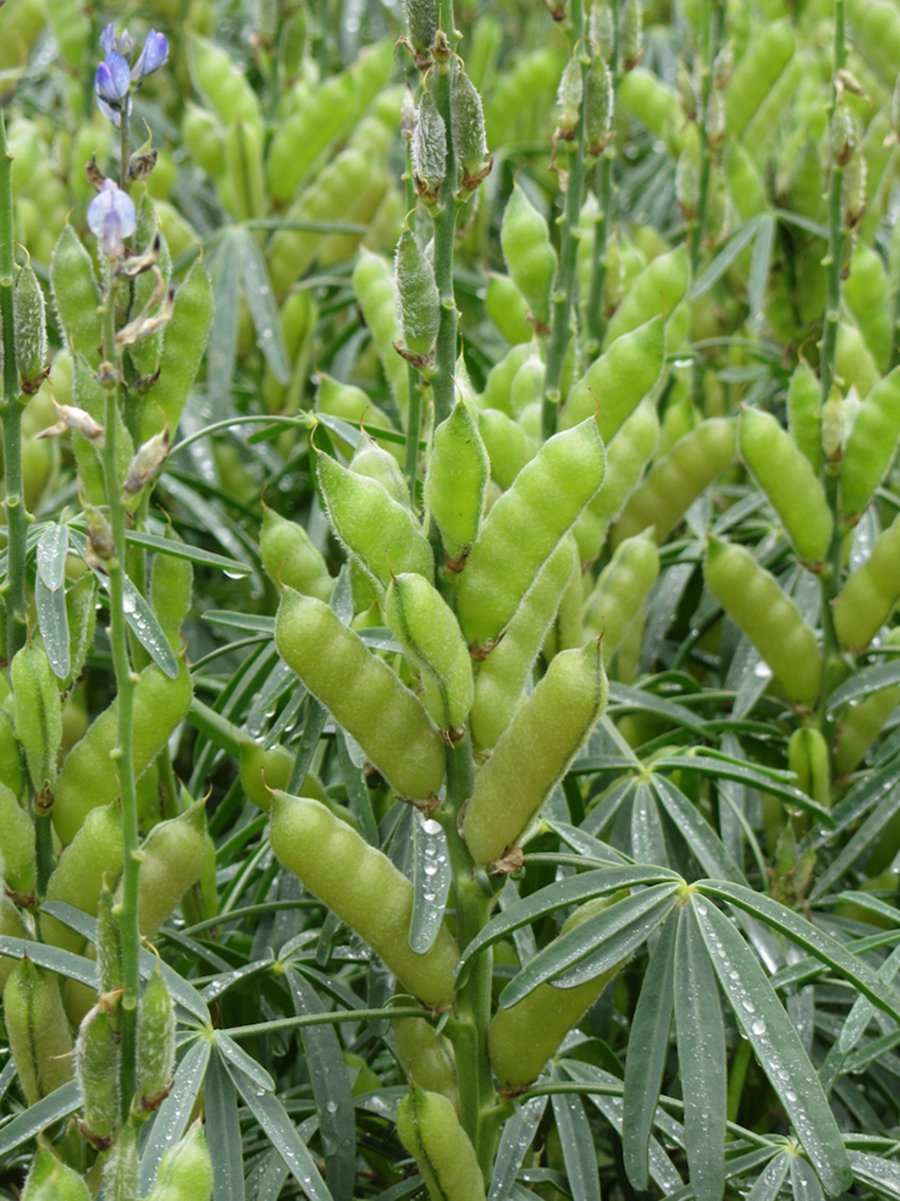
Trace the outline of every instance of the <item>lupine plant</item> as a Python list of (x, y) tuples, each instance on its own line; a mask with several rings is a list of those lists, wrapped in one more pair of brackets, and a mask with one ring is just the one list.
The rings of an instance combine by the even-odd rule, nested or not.
[(342, 1201), (692, 1198), (900, 1197), (897, 871), (900, 866), (900, 323), (900, 16), (892, 0), (680, 0), (411, 1), (362, 5), (164, 1), (109, 14), (67, 0), (13, 0), (0, 10), (0, 290), (4, 531), (0, 556), (0, 1196), (27, 1201)]

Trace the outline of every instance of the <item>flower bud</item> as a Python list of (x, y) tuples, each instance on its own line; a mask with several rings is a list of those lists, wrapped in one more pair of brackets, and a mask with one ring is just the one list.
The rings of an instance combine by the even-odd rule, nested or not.
[(119, 1117), (118, 1066), (118, 1031), (114, 1016), (101, 1004), (96, 1004), (85, 1016), (81, 1023), (75, 1046), (75, 1074), (81, 1095), (83, 1114), (80, 1126), (83, 1135), (97, 1148), (106, 1149), (112, 1144)]
[(482, 102), (478, 92), (471, 80), (459, 69), (453, 78), (451, 94), (451, 120), (453, 144), (460, 175), (459, 183), (464, 191), (473, 191), (490, 172), (491, 160), (487, 147)]
[(639, 62), (643, 52), (643, 14), (640, 0), (625, 0), (620, 13), (620, 26), (619, 31), (620, 55), (625, 72), (629, 71)]
[(155, 1110), (166, 1097), (171, 1086), (175, 1060), (175, 1013), (172, 998), (158, 965), (147, 982), (140, 1002), (137, 1027), (138, 1064), (138, 1090), (141, 1108), (146, 1111)]
[(440, 326), (440, 301), (431, 262), (420, 248), (412, 231), (406, 228), (399, 238), (395, 258), (395, 275), (398, 303), (398, 313), (406, 349), (419, 360), (424, 360), (430, 353)]
[(47, 348), (45, 303), (42, 288), (29, 262), (20, 270), (15, 289), (14, 300), (14, 323), (16, 354), (22, 390), (28, 395), (36, 392), (47, 373)]
[(406, 0), (408, 43), (412, 50), (415, 63), (421, 70), (431, 64), (431, 51), (437, 32), (437, 9), (436, 0)]
[(420, 102), (412, 145), (413, 167), (417, 191), (426, 203), (436, 204), (439, 191), (446, 175), (447, 139), (445, 124), (430, 93), (426, 92)]
[(600, 155), (610, 140), (614, 103), (612, 75), (605, 62), (597, 56), (592, 62), (588, 80), (587, 129), (587, 152), (591, 155)]

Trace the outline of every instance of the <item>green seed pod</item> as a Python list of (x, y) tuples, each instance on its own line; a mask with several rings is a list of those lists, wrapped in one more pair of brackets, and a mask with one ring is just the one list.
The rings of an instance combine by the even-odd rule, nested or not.
[(259, 102), (247, 78), (225, 49), (196, 34), (188, 34), (188, 61), (192, 80), (197, 90), (225, 128), (239, 121), (262, 126), (262, 119)]
[(73, 355), (82, 354), (94, 368), (99, 364), (102, 336), (99, 312), (100, 297), (90, 256), (71, 226), (66, 224), (56, 244), (50, 263), (50, 283), (59, 326)]
[(9, 975), (3, 991), (4, 1019), (9, 1046), (26, 1102), (30, 1106), (70, 1080), (73, 1073), (72, 1056), (73, 1045), (61, 997), (58, 977), (38, 967), (27, 958), (17, 964)]
[[(0, 937), (8, 937), (26, 939), (30, 938), (30, 932), (17, 906), (7, 897), (0, 892)], [(0, 955), (0, 992), (1, 994), (10, 975), (17, 965), (18, 960)]]
[(655, 452), (659, 438), (660, 427), (655, 404), (649, 398), (644, 400), (624, 423), (607, 447), (607, 464), (603, 486), (600, 491), (588, 504), (578, 519), (573, 530), (582, 563), (592, 563), (599, 555), (604, 543), (609, 525), (619, 514)]
[(527, 303), (511, 278), (507, 275), (490, 271), (484, 300), (485, 311), (504, 339), (512, 345), (530, 342), (533, 335), (533, 330), (528, 320), (528, 308)]
[(177, 652), (181, 646), (181, 627), (191, 607), (193, 596), (193, 566), (189, 560), (176, 555), (157, 553), (154, 559), (151, 579), (150, 598), (153, 609), (172, 647)]
[(814, 373), (806, 363), (801, 361), (793, 371), (789, 384), (787, 402), (789, 430), (793, 440), (809, 463), (816, 477), (820, 475), (822, 464), (821, 400), (819, 383)]
[(271, 812), (270, 838), (275, 855), (306, 887), (369, 944), (398, 979), (401, 986), (429, 1006), (442, 1007), (453, 1002), (454, 976), (460, 952), (447, 926), (441, 926), (433, 946), (422, 955), (412, 950), (408, 941), (413, 899), (413, 885), (388, 859), (318, 801), (276, 793)]
[(446, 175), (447, 149), (447, 133), (443, 119), (430, 92), (423, 94), (417, 113), (417, 118), (411, 146), (414, 176), (418, 193), (426, 203), (436, 203), (439, 191)]
[(317, 698), (362, 747), (366, 755), (400, 796), (423, 801), (437, 795), (443, 781), (445, 765), (444, 745), (418, 700), (410, 693), (384, 661), (373, 654), (359, 636), (345, 626), (324, 603), (287, 589), (283, 595), (276, 620), (275, 637), (280, 654)]
[(62, 715), (59, 689), (45, 650), (34, 643), (28, 643), (19, 650), (12, 661), (10, 671), (14, 702), (14, 717), (17, 736), (24, 750), (30, 778), (35, 792), (40, 796), (52, 785), (56, 777), (56, 758), (62, 739)]
[(588, 82), (588, 101), (586, 113), (587, 154), (599, 156), (609, 143), (614, 109), (613, 75), (601, 56), (592, 59)]
[(513, 414), (521, 421), (524, 413), (537, 403), (539, 405), (543, 395), (546, 372), (545, 364), (539, 354), (532, 350), (515, 373), (510, 383), (508, 403)]
[(238, 121), (226, 129), (224, 150), (225, 171), (220, 183), (220, 191), (232, 216), (238, 221), (258, 219), (264, 216), (267, 210), (263, 161), (263, 129), (258, 122), (247, 123)]
[[(841, 777), (853, 772), (865, 757), (869, 749), (886, 728), (886, 722), (900, 702), (900, 684), (879, 690), (857, 702), (852, 702), (843, 709), (835, 727), (833, 754), (835, 775)], [(886, 637), (885, 644), (895, 651), (900, 645), (900, 627), (894, 627)]]
[(864, 650), (890, 615), (900, 595), (900, 515), (878, 536), (866, 560), (845, 582), (833, 606), (833, 614), (835, 629), (842, 647), (853, 652)]
[(27, 906), (33, 903), (36, 884), (35, 824), (27, 809), (23, 808), (15, 795), (4, 783), (0, 782), (0, 829), (3, 833), (0, 848), (0, 878), (9, 894), (13, 895), (19, 904)]
[(599, 644), (596, 640), (581, 648), (563, 651), (554, 657), (545, 676), (517, 712), (494, 748), (493, 754), (477, 775), (473, 794), (467, 803), (463, 823), (463, 835), (476, 864), (485, 865), (499, 860), (514, 847), (582, 746), (606, 704), (607, 684)]
[(482, 750), (492, 748), (507, 728), (517, 705), (524, 699), (526, 684), (559, 608), (561, 599), (577, 563), (577, 555), (571, 539), (566, 537), (544, 564), (508, 626), (504, 636), (486, 659), (478, 665), (475, 677), (475, 689), (470, 721), (473, 742)]
[[(619, 963), (601, 974), (571, 988), (561, 988), (545, 981), (515, 1005), (499, 1009), (491, 1020), (488, 1036), (491, 1063), (503, 1092), (518, 1092), (537, 1078), (568, 1032), (573, 1029), (624, 965)], [(598, 898), (579, 907), (565, 922), (556, 943), (610, 905), (609, 898)]]
[[(242, 786), (248, 798), (260, 808), (266, 811), (270, 808), (273, 790), (286, 788), (293, 768), (295, 757), (286, 747), (278, 745), (266, 748), (255, 742), (241, 739), (240, 743), (239, 762), (239, 775)], [(316, 776), (310, 774), (303, 780), (302, 793), (320, 800), (324, 803), (329, 803), (326, 791)]]
[(420, 575), (402, 572), (392, 580), (384, 599), (384, 614), (389, 626), (402, 645), (412, 665), (419, 673), (423, 688), (425, 710), (448, 740), (454, 741), (462, 736), (464, 724), (471, 709), (474, 689), (470, 656), (453, 612), (434, 587)]
[(82, 1133), (96, 1148), (105, 1149), (112, 1144), (119, 1121), (119, 1060), (117, 1023), (112, 1014), (99, 1003), (90, 1010), (81, 1023), (75, 1045), (75, 1076), (80, 1091), (83, 1116), (79, 1124)]
[(546, 220), (537, 210), (516, 181), (504, 212), (500, 235), (503, 254), (509, 273), (521, 294), (525, 297), (533, 320), (539, 329), (549, 327), (551, 292), (557, 266), (557, 256), (550, 239), (550, 233)]
[(822, 658), (812, 629), (807, 625), (793, 600), (784, 593), (773, 576), (758, 564), (746, 547), (710, 538), (704, 568), (707, 587), (729, 616), (749, 638), (768, 665), (789, 699), (800, 706), (813, 706), (821, 688), (823, 667)]
[(408, 38), (417, 58), (421, 58), (425, 66), (430, 60), (430, 53), (437, 31), (437, 11), (436, 0), (406, 0), (405, 7), (406, 11)]
[(459, 1102), (455, 1058), (452, 1046), (448, 1039), (437, 1033), (432, 1023), (423, 1018), (414, 1017), (394, 1019), (393, 1024), (397, 1056), (411, 1084), (446, 1096), (458, 1112)]
[(852, 525), (858, 521), (887, 472), (895, 456), (900, 438), (900, 367), (895, 367), (891, 373), (875, 386), (858, 412), (843, 454), (840, 471), (840, 498), (842, 515), (846, 523)]
[(833, 530), (833, 520), (823, 485), (799, 447), (773, 416), (758, 409), (744, 409), (740, 419), (739, 454), (757, 483), (775, 509), (794, 548), (801, 559), (815, 567), (821, 566), (827, 556)]
[(543, 444), (536, 457), (521, 470), (510, 489), (502, 495), (491, 510), (457, 583), (457, 610), (463, 633), (470, 642), (486, 651), (497, 642), (541, 568), (602, 484), (605, 459), (602, 441), (593, 419), (555, 435)]
[(172, 997), (158, 965), (145, 985), (138, 1009), (137, 1034), (138, 1094), (142, 1111), (156, 1110), (168, 1094), (173, 1078), (175, 1059), (175, 1011)]
[(220, 122), (204, 108), (187, 101), (185, 106), (181, 129), (183, 143), (193, 161), (215, 182), (223, 177), (225, 168), (224, 133)]
[(187, 890), (199, 880), (205, 865), (207, 848), (205, 807), (201, 800), (176, 817), (159, 823), (151, 830), (141, 847), (139, 869), (138, 923), (143, 938), (151, 939), (174, 910)]
[[(478, 405), (481, 410), (496, 409), (509, 416), (514, 416), (510, 395), (513, 381), (520, 368), (535, 354), (532, 342), (532, 331), (529, 326), (528, 341), (514, 345), (491, 367), (486, 380), (484, 390), (478, 400)], [(514, 284), (512, 286), (517, 295), (521, 296)]]
[(139, 1163), (137, 1126), (135, 1120), (130, 1120), (120, 1130), (103, 1166), (102, 1176), (104, 1201), (134, 1201), (139, 1197), (138, 1186)]
[(460, 398), (447, 418), (436, 427), (426, 467), (424, 498), (426, 509), (438, 526), (448, 564), (452, 570), (459, 570), (478, 534), (485, 503), (485, 494), (490, 474), (490, 460), (479, 430), (478, 420), (470, 404)]
[(393, 572), (414, 571), (430, 579), (433, 574), (433, 556), (431, 547), (410, 510), (394, 501), (379, 482), (359, 475), (341, 465), (329, 455), (318, 453), (316, 465), (318, 481), (333, 531), (344, 547), (358, 557), (374, 580), (385, 586), (389, 584)]
[(605, 663), (610, 664), (635, 620), (639, 620), (648, 596), (659, 574), (659, 556), (655, 539), (648, 531), (625, 540), (618, 545), (609, 563), (601, 573), (591, 594), (586, 600), (584, 608), (584, 623), (587, 630), (601, 638)]
[[(316, 396), (316, 411), (336, 417), (357, 425), (368, 425), (393, 430), (393, 424), (383, 411), (371, 402), (368, 396), (362, 389), (338, 380), (320, 371), (319, 376), (319, 384)], [(343, 449), (343, 443), (332, 434), (332, 439)], [(388, 443), (388, 448), (396, 447), (394, 443)]]
[(177, 427), (202, 359), (212, 322), (213, 298), (210, 280), (201, 259), (197, 259), (175, 293), (173, 313), (165, 329), (160, 360), (159, 375), (144, 406), (141, 428), (141, 440), (146, 441), (167, 427), (172, 437)]
[(739, 138), (795, 53), (795, 38), (790, 20), (783, 19), (756, 28), (745, 53), (738, 64), (725, 91), (726, 122), (729, 136)]
[(867, 347), (861, 332), (854, 322), (846, 321), (839, 321), (838, 326), (837, 344), (835, 352), (835, 374), (844, 386), (845, 392), (852, 388), (856, 391), (859, 399), (866, 399), (880, 381), (881, 377), (873, 358)]
[(821, 806), (830, 807), (831, 801), (830, 757), (828, 746), (820, 730), (811, 726), (805, 726), (794, 731), (788, 743), (788, 767), (797, 777), (797, 787)]
[(22, 1194), (22, 1201), (91, 1201), (91, 1195), (84, 1178), (71, 1168), (59, 1161), (47, 1147), (39, 1147), (24, 1187)]
[[(137, 227), (134, 237), (134, 243), (137, 253), (152, 255), (158, 239), (156, 268), (142, 273), (133, 282), (133, 291), (130, 309), (132, 316), (157, 307), (158, 301), (155, 291), (161, 287), (168, 289), (171, 278), (171, 255), (161, 231), (158, 214), (149, 193), (145, 193), (138, 206)], [(164, 331), (160, 329), (155, 332), (146, 334), (130, 344), (128, 348), (129, 356), (138, 375), (149, 382), (158, 372)]]
[(620, 337), (596, 360), (573, 386), (561, 414), (560, 428), (569, 428), (595, 413), (598, 427), (605, 443), (609, 443), (622, 425), (636, 409), (641, 400), (656, 388), (665, 362), (665, 332), (663, 319), (656, 317)]
[(604, 339), (604, 347), (608, 348), (621, 336), (636, 329), (656, 316), (667, 318), (687, 293), (690, 280), (690, 267), (687, 249), (683, 245), (673, 250), (659, 255), (651, 260), (632, 283), (625, 297), (609, 322)]
[(414, 1087), (401, 1101), (397, 1111), (397, 1133), (404, 1146), (415, 1159), (432, 1201), (485, 1201), (484, 1183), (475, 1151), (458, 1118), (452, 1102), (441, 1094)]
[[(542, 649), (543, 656), (547, 662), (562, 650), (580, 647), (584, 644), (586, 637), (581, 617), (584, 594), (584, 584), (581, 564), (576, 558), (571, 568), (568, 580), (565, 584), (555, 616), (548, 631)], [(573, 533), (566, 541), (574, 541)]]
[(860, 243), (854, 247), (849, 277), (843, 282), (842, 294), (855, 318), (867, 345), (880, 371), (887, 372), (889, 366), (892, 341), (891, 300), (890, 278), (879, 254), (871, 248)]
[(387, 259), (362, 247), (353, 272), (353, 288), (366, 325), (371, 333), (373, 344), (392, 391), (398, 410), (404, 418), (408, 409), (409, 399), (407, 365), (394, 349), (394, 344), (400, 339), (400, 331), (396, 292), (391, 266)]
[(99, 990), (101, 995), (110, 993), (121, 988), (123, 979), (122, 966), (121, 927), (113, 893), (109, 884), (105, 883), (101, 890), (96, 908), (97, 918), (97, 930), (96, 947)]
[(527, 433), (519, 423), (498, 409), (483, 409), (478, 414), (479, 433), (489, 458), (492, 477), (504, 491), (510, 488), (521, 470), (537, 456), (538, 441)]
[(305, 594), (315, 596), (324, 601), (330, 598), (333, 582), (322, 554), (313, 544), (305, 528), (280, 516), (273, 510), (265, 506), (260, 537), (260, 553), (263, 565), (271, 580), (278, 587), (287, 586)]
[(639, 61), (643, 53), (643, 13), (641, 0), (625, 0), (619, 12), (619, 52), (625, 72), (630, 71)]
[(19, 272), (14, 295), (14, 331), (17, 362), (22, 391), (31, 395), (37, 390), (45, 376), (48, 369), (45, 304), (43, 291), (29, 261)]
[[(55, 830), (64, 846), (70, 843), (92, 809), (110, 803), (120, 795), (118, 775), (114, 768), (114, 752), (117, 745), (118, 704), (114, 699), (110, 706), (92, 722), (87, 732), (65, 757), (55, 788), (52, 815)], [(141, 672), (134, 693), (134, 729), (133, 758), (136, 775), (140, 776), (166, 745), (172, 734), (186, 715), (192, 699), (192, 689), (189, 669), (182, 660), (177, 678), (172, 680), (152, 663)]]
[[(65, 847), (47, 883), (45, 900), (66, 902), (91, 916), (96, 916), (104, 882), (113, 887), (122, 871), (124, 854), (120, 807), (117, 802), (89, 810), (69, 845)], [(43, 913), (41, 917), (42, 941), (74, 952), (80, 951), (84, 941), (80, 935), (49, 914)]]
[(395, 502), (405, 507), (410, 508), (409, 486), (396, 458), (381, 447), (374, 439), (363, 433), (350, 461), (349, 468), (357, 474), (379, 482)]
[(25, 770), (21, 746), (15, 734), (11, 699), (0, 707), (0, 778), (17, 797), (22, 796), (25, 785)]
[(440, 301), (431, 262), (419, 247), (414, 232), (404, 228), (397, 245), (394, 267), (399, 321), (406, 349), (417, 359), (426, 359), (432, 348), (440, 326), (441, 316)]
[(657, 540), (660, 544), (675, 527), (693, 502), (734, 458), (737, 436), (736, 422), (728, 418), (709, 418), (676, 442), (669, 452), (657, 460), (638, 488), (632, 493), (614, 529), (613, 542), (617, 544), (651, 526), (655, 528)]
[(648, 70), (637, 66), (622, 78), (616, 92), (616, 110), (629, 113), (644, 125), (662, 142), (673, 156), (678, 156), (683, 142), (682, 128), (685, 123), (677, 92)]
[(860, 149), (853, 151), (843, 168), (841, 183), (841, 196), (840, 205), (842, 226), (848, 230), (853, 229), (865, 213), (867, 206), (867, 163)]
[(198, 1120), (177, 1145), (165, 1153), (161, 1159), (155, 1185), (147, 1197), (147, 1201), (210, 1201), (213, 1188), (213, 1166), (202, 1124)]
[(492, 166), (487, 146), (482, 102), (476, 87), (460, 67), (453, 76), (451, 88), (451, 127), (453, 144), (459, 175), (459, 186), (466, 192), (474, 190), (483, 181)]
[(583, 88), (581, 55), (576, 53), (567, 63), (561, 76), (556, 98), (556, 125), (553, 136), (555, 140), (570, 140), (574, 138), (582, 106)]

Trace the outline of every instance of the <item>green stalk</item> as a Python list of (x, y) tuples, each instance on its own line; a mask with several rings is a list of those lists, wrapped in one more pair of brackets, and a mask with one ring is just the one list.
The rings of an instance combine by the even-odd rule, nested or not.
[(574, 142), (574, 152), (570, 157), (567, 187), (561, 226), (559, 261), (553, 286), (550, 335), (547, 350), (545, 381), (542, 402), (542, 430), (545, 440), (556, 432), (564, 363), (571, 335), (570, 320), (574, 297), (580, 213), (583, 199), (586, 174), (586, 117), (590, 60), (584, 33), (584, 16), (582, 0), (572, 0), (570, 8), (570, 44), (573, 54), (582, 48), (581, 70), (582, 94)]
[[(417, 512), (416, 484), (418, 464), (420, 432), (421, 428), (422, 382), (418, 372), (411, 363), (407, 363), (408, 395), (408, 404), (404, 468), (408, 483), (413, 510)], [(417, 202), (414, 185), (411, 144), (411, 137), (406, 139), (406, 169), (403, 177), (407, 214), (414, 231)]]
[[(436, 343), (435, 373), (432, 382), (436, 424), (448, 417), (454, 404), (454, 379), (456, 362), (458, 313), (455, 302), (453, 276), (454, 239), (458, 207), (456, 199), (456, 158), (453, 144), (451, 118), (451, 72), (457, 39), (454, 20), (452, 0), (439, 0), (438, 11), (439, 29), (445, 38), (443, 49), (435, 53), (435, 64), (432, 75), (434, 101), (445, 126), (447, 146), (446, 173), (439, 192), (438, 209), (434, 216), (434, 271), (441, 307), (441, 321)], [(437, 41), (442, 42), (440, 32)]]
[(3, 369), (2, 374), (2, 415), (5, 482), (5, 506), (7, 525), (7, 576), (4, 592), (6, 619), (6, 658), (9, 662), (26, 641), (27, 605), (25, 585), (26, 532), (28, 517), (25, 509), (22, 472), (21, 431), (22, 414), (14, 332), (14, 291), (15, 283), (14, 238), (11, 174), (12, 157), (9, 153), (4, 116), (0, 111), (0, 320), (2, 324)]
[(136, 1079), (136, 1020), (139, 991), (138, 862), (139, 840), (136, 785), (133, 757), (133, 707), (135, 678), (130, 661), (124, 603), (124, 566), (126, 558), (126, 519), (117, 467), (117, 421), (120, 393), (121, 356), (116, 347), (115, 331), (115, 281), (110, 277), (103, 310), (103, 338), (104, 358), (111, 367), (112, 380), (107, 389), (105, 404), (105, 438), (103, 454), (103, 473), (114, 553), (108, 564), (110, 625), (109, 632), (117, 691), (117, 763), (121, 792), (121, 814), (124, 855), (120, 928), (122, 951), (123, 995), (121, 1007), (121, 1053), (120, 1086), (122, 1121), (128, 1120)]
[[(613, 198), (612, 180), (614, 147), (612, 143), (604, 151), (595, 169), (594, 176), (594, 187), (599, 209), (594, 220), (594, 236), (592, 246), (590, 283), (586, 314), (585, 360), (588, 364), (599, 354), (605, 329), (605, 322), (602, 309)], [(612, 76), (613, 90), (613, 115), (615, 112), (615, 96), (620, 77), (618, 69), (618, 0), (610, 0), (613, 39), (607, 66)]]
[[(496, 1125), (487, 1119), (496, 1102), (488, 1053), (487, 1033), (491, 1010), (492, 957), (488, 951), (477, 956), (465, 984), (459, 990), (447, 1031), (455, 1052), (462, 1124), (472, 1143), (486, 1182), (490, 1181), (496, 1138)], [(459, 946), (464, 950), (488, 920), (491, 901), (474, 877), (471, 857), (458, 829), (458, 818), (462, 805), (472, 793), (474, 773), (470, 739), (468, 735), (462, 742), (447, 748), (447, 801), (437, 813), (446, 834), (452, 871)]]

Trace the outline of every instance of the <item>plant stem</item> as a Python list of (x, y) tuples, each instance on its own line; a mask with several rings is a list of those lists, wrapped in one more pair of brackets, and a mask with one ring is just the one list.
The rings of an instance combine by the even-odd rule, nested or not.
[(443, 32), (449, 52), (445, 61), (437, 61), (432, 72), (434, 101), (445, 126), (447, 151), (445, 176), (439, 192), (438, 210), (434, 217), (434, 269), (441, 307), (441, 321), (436, 343), (435, 375), (432, 381), (436, 424), (450, 415), (454, 401), (454, 381), (456, 360), (458, 312), (456, 308), (453, 279), (454, 238), (458, 207), (456, 199), (456, 160), (452, 134), (451, 113), (451, 72), (453, 68), (453, 53), (457, 42), (452, 0), (439, 0), (438, 11), (439, 29)]
[[(840, 303), (840, 266), (843, 242), (841, 203), (843, 170), (840, 164), (833, 160), (828, 197), (828, 251), (823, 264), (826, 269), (826, 293), (823, 332), (820, 353), (821, 399), (823, 406), (829, 398), (834, 378), (836, 349)], [(838, 99), (837, 74), (844, 67), (846, 59), (844, 0), (834, 0), (834, 69), (830, 121), (832, 128)]]
[[(471, 1140), (486, 1182), (490, 1180), (496, 1132), (494, 1125), (483, 1120), (495, 1101), (487, 1044), (487, 1031), (490, 1018), (492, 957), (488, 952), (478, 956), (464, 985), (459, 989), (453, 1015), (447, 1031), (455, 1051), (462, 1124)], [(452, 870), (456, 909), (457, 937), (461, 950), (465, 948), (480, 931), (488, 919), (491, 901), (474, 878), (471, 858), (458, 829), (458, 817), (463, 804), (471, 794), (473, 785), (473, 764), (469, 735), (447, 751), (447, 799), (438, 814), (446, 834)]]
[(124, 603), (124, 569), (126, 553), (126, 518), (117, 466), (117, 429), (121, 363), (115, 340), (115, 279), (111, 276), (107, 285), (103, 316), (103, 347), (111, 381), (106, 392), (103, 473), (114, 553), (108, 561), (110, 627), (109, 632), (117, 691), (117, 764), (120, 782), (123, 849), (122, 899), (119, 918), (122, 951), (123, 993), (121, 1008), (121, 1045), (120, 1098), (122, 1121), (127, 1120), (135, 1087), (136, 1073), (136, 1022), (139, 986), (140, 933), (138, 925), (139, 841), (136, 786), (133, 756), (133, 707), (135, 678), (130, 661)]
[(9, 153), (4, 116), (0, 110), (0, 320), (2, 324), (2, 413), (5, 492), (4, 504), (7, 524), (7, 576), (4, 591), (6, 618), (6, 637), (5, 658), (10, 661), (26, 640), (27, 610), (25, 578), (26, 530), (28, 519), (25, 508), (22, 472), (21, 427), (22, 414), (14, 332), (14, 288), (15, 284), (14, 239), (11, 176), (12, 157)]
[[(585, 321), (586, 328), (585, 357), (589, 364), (600, 352), (605, 325), (603, 310), (603, 294), (607, 265), (607, 252), (610, 229), (613, 194), (612, 181), (614, 149), (612, 143), (604, 151), (595, 169), (594, 176), (594, 189), (598, 204), (598, 210), (594, 220), (594, 233), (591, 256), (591, 274)], [(613, 84), (613, 115), (615, 112), (615, 92), (619, 81), (618, 66), (618, 0), (611, 0), (612, 40), (608, 64)]]
[(572, 0), (570, 8), (570, 44), (572, 54), (581, 53), (581, 73), (582, 93), (574, 141), (574, 152), (570, 157), (564, 209), (561, 221), (560, 249), (558, 267), (553, 286), (550, 335), (547, 350), (546, 368), (542, 409), (542, 432), (545, 440), (556, 432), (564, 363), (571, 335), (570, 319), (574, 296), (580, 216), (586, 176), (586, 117), (590, 63), (588, 44), (584, 37), (584, 16), (582, 0)]
[[(419, 452), (419, 441), (421, 426), (422, 392), (422, 382), (418, 372), (411, 363), (407, 363), (408, 403), (404, 468), (408, 483), (413, 511), (417, 509), (416, 486)], [(403, 177), (406, 206), (411, 229), (415, 232), (417, 201), (414, 187), (411, 142), (410, 137), (406, 143), (406, 169)]]

